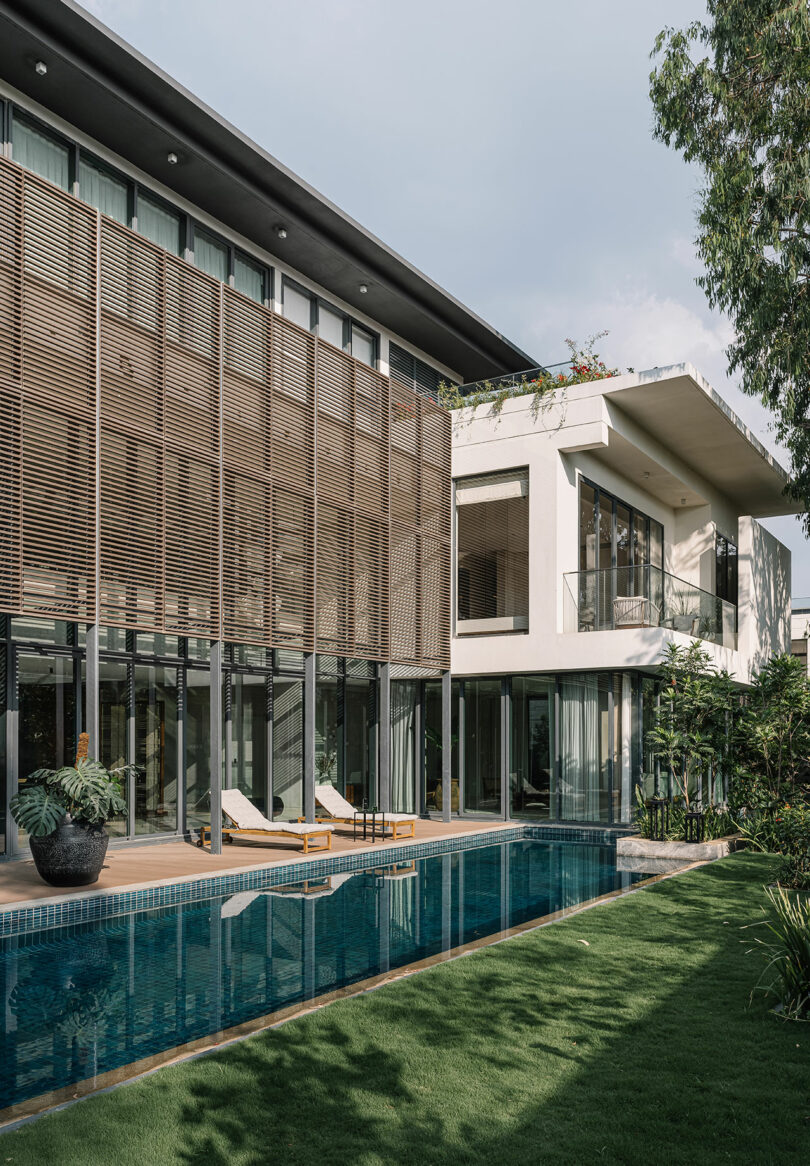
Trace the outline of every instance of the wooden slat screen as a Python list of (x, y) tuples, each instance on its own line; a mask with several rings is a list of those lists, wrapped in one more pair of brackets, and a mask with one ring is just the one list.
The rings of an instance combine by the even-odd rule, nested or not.
[(210, 277), (10, 162), (0, 162), (0, 610), (111, 625), (435, 667), (449, 666), (450, 492), (450, 416), (431, 402)]

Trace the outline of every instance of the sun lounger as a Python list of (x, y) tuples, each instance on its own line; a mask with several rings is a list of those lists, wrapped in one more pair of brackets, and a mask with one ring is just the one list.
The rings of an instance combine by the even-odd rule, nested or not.
[[(269, 821), (238, 789), (227, 789), (222, 791), (222, 811), (231, 824), (222, 828), (223, 837), (229, 840), (240, 834), (296, 839), (302, 841), (304, 853), (331, 849), (332, 841), (331, 835), (332, 827), (327, 824), (319, 823)], [(203, 826), (200, 830), (199, 846), (204, 846), (207, 838), (210, 842), (211, 827)], [(317, 845), (312, 844), (310, 840), (320, 837), (322, 841)]]
[[(363, 812), (356, 810), (331, 784), (315, 785), (315, 802), (329, 815), (323, 818), (316, 813), (316, 822), (331, 822), (352, 825), (363, 822)], [(403, 837), (415, 837), (416, 814), (384, 812), (385, 830), (391, 832), (394, 840)]]

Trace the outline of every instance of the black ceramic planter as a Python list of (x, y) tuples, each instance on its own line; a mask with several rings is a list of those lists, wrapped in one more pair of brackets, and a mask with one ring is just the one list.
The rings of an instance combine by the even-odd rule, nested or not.
[(66, 820), (52, 834), (39, 838), (30, 837), (31, 852), (38, 872), (44, 881), (55, 886), (80, 886), (95, 883), (101, 870), (108, 846), (109, 838), (103, 825)]

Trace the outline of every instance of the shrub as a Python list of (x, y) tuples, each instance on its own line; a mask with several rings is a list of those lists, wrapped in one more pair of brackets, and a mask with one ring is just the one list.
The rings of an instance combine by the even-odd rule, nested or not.
[(755, 940), (767, 955), (768, 962), (756, 989), (777, 1000), (775, 1011), (787, 1019), (810, 1020), (810, 898), (788, 892), (782, 887), (768, 890), (768, 898), (773, 914), (762, 922), (773, 938)]
[(810, 890), (810, 806), (787, 806), (776, 818), (778, 851), (783, 857), (778, 873), (778, 881), (786, 886), (804, 890)]
[[(729, 812), (709, 805), (704, 812), (704, 837), (707, 841), (718, 838), (722, 838), (736, 832), (737, 828), (734, 818)], [(670, 804), (669, 829), (664, 836), (666, 841), (683, 841), (685, 836), (685, 819), (686, 807), (682, 801), (676, 799)], [(637, 791), (637, 806), (635, 824), (642, 837), (649, 838), (651, 833), (651, 812)]]

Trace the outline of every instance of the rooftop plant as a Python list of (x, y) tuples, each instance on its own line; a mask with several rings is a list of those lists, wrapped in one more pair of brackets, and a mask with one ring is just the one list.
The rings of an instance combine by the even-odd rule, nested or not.
[(569, 372), (554, 374), (546, 371), (535, 377), (519, 374), (512, 378), (480, 381), (472, 392), (463, 395), (459, 386), (442, 382), (439, 387), (439, 401), (447, 409), (475, 409), (481, 405), (489, 405), (491, 415), (499, 415), (506, 401), (517, 397), (532, 396), (532, 409), (535, 416), (550, 405), (559, 391), (572, 385), (609, 378), (620, 374), (617, 368), (608, 368), (594, 349), (595, 344), (609, 333), (604, 331), (593, 335), (581, 346), (570, 338), (565, 341), (570, 353)]

